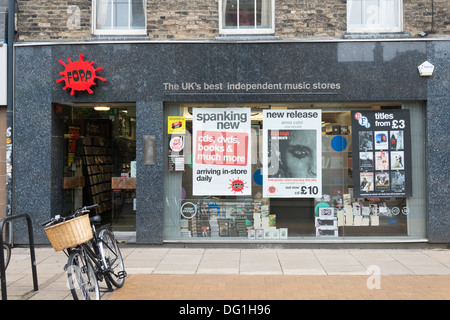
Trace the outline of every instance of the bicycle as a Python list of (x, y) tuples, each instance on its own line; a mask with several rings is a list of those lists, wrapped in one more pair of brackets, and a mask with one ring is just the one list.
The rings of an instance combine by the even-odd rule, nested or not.
[[(97, 215), (89, 219), (93, 237), (88, 241), (83, 242), (79, 244), (69, 246), (63, 249), (68, 257), (68, 262), (65, 267), (72, 296), (76, 300), (100, 300), (100, 291), (98, 281), (105, 280), (109, 292), (113, 290), (112, 284), (118, 288), (122, 287), (125, 281), (127, 274), (125, 270), (123, 259), (117, 242), (112, 231), (108, 225), (103, 226), (98, 229), (94, 226), (100, 222), (101, 217)], [(98, 205), (81, 207), (71, 216), (63, 218), (57, 216), (42, 225), (46, 228), (60, 224), (63, 222), (70, 221), (85, 214), (89, 214), (90, 210)]]

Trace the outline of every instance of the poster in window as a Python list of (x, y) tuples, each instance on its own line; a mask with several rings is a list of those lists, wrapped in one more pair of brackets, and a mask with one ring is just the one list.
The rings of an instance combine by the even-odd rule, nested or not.
[(411, 139), (410, 116), (409, 110), (389, 109), (390, 110), (364, 111), (352, 111), (353, 158), (360, 161), (353, 161), (353, 178), (354, 188), (354, 197), (408, 197), (412, 195)]
[(184, 153), (185, 143), (185, 135), (178, 135), (172, 134), (169, 138), (168, 161), (168, 171), (184, 171), (184, 167), (185, 157)]
[(308, 110), (275, 109), (271, 110), (264, 110), (263, 119), (263, 197), (311, 198), (320, 197), (322, 192), (321, 147), (321, 110)]
[(168, 134), (185, 134), (186, 130), (186, 121), (184, 116), (169, 116), (168, 119)]
[(251, 117), (250, 108), (193, 108), (193, 195), (251, 195)]

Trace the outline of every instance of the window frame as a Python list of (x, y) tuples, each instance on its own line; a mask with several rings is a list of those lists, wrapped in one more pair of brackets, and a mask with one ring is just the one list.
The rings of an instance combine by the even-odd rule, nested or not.
[[(103, 29), (97, 28), (97, 4), (99, 0), (92, 0), (92, 34), (97, 35), (147, 35), (147, 0), (145, 0), (144, 9), (144, 27), (141, 29), (133, 29), (130, 27), (131, 15), (131, 0), (127, 0), (128, 2), (128, 8), (129, 8), (128, 12), (129, 16), (128, 23), (128, 29), (118, 29), (114, 28), (108, 29)], [(113, 1), (115, 0), (108, 0)]]
[[(366, 24), (358, 25), (350, 25), (350, 2), (355, 0), (347, 0), (347, 32), (354, 33), (383, 33), (383, 32), (387, 33), (402, 32), (403, 30), (403, 0), (395, 0), (398, 12), (398, 25), (393, 27), (391, 26), (387, 27), (385, 26), (379, 25), (372, 27)], [(380, 3), (378, 8), (380, 7)]]
[[(266, 28), (257, 28), (255, 23), (254, 27), (250, 28), (247, 26), (244, 28), (237, 26), (234, 28), (225, 28), (223, 25), (223, 20), (224, 14), (222, 10), (223, 6), (223, 0), (218, 0), (219, 12), (219, 33), (222, 35), (248, 35), (275, 34), (275, 0), (270, 0), (271, 12), (270, 27)], [(255, 18), (256, 20), (256, 15)], [(239, 4), (239, 0), (238, 1)]]

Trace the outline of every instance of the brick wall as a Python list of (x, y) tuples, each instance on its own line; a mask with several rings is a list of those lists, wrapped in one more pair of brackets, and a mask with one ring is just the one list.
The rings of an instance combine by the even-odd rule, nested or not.
[[(92, 1), (86, 0), (18, 0), (18, 40), (29, 41), (80, 40), (92, 37), (91, 30), (91, 12)], [(147, 34), (150, 39), (211, 39), (219, 36), (218, 0), (167, 0), (161, 1), (147, 0)], [(276, 0), (275, 17), (275, 35), (282, 38), (325, 37), (341, 37), (346, 31), (346, 0)], [(434, 31), (438, 34), (450, 35), (450, 16), (448, 0), (404, 0), (404, 31), (415, 35), (422, 31)], [(79, 25), (70, 24), (75, 14), (79, 15)], [(76, 6), (80, 13), (69, 10), (70, 6)], [(432, 3), (435, 4), (432, 12)]]
[(450, 5), (449, 0), (403, 0), (404, 6), (404, 27), (405, 31), (409, 31), (413, 35), (417, 34), (422, 31), (426, 31), (427, 32), (432, 31), (433, 33), (450, 35)]
[(346, 30), (346, 0), (330, 0), (326, 1), (320, 0), (285, 0), (281, 1), (276, 1), (275, 10), (275, 35), (283, 38), (298, 37), (340, 37)]
[[(91, 37), (91, 1), (85, 0), (18, 0), (17, 24), (18, 40), (31, 41), (77, 40), (85, 39), (87, 37)], [(80, 19), (79, 27), (74, 24), (74, 15), (79, 14), (70, 6), (77, 6), (80, 11), (79, 15)]]
[(147, 24), (148, 34), (151, 39), (182, 39), (205, 38), (213, 38), (219, 34), (219, 27), (218, 0), (189, 0), (185, 1), (173, 0), (167, 0), (165, 1), (148, 1), (147, 10)]

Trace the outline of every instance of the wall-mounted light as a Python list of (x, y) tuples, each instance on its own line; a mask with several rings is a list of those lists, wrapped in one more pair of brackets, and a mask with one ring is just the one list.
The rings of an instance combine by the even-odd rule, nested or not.
[(425, 61), (425, 62), (418, 66), (418, 68), (420, 76), (425, 77), (431, 76), (433, 73), (434, 69), (434, 65), (427, 61)]
[(94, 110), (99, 111), (109, 111), (110, 109), (110, 107), (106, 106), (96, 106), (95, 105)]
[(143, 164), (146, 165), (155, 165), (156, 163), (156, 137), (153, 135), (144, 135), (143, 138)]

